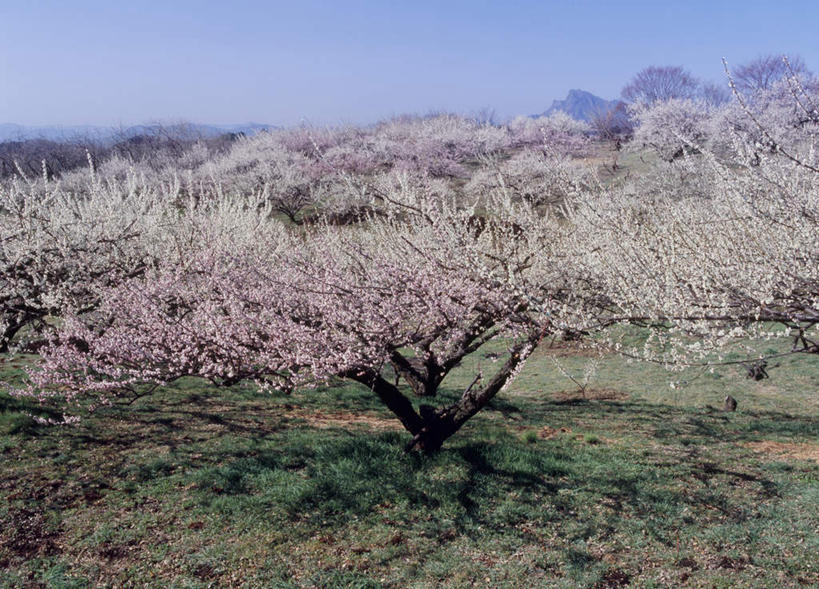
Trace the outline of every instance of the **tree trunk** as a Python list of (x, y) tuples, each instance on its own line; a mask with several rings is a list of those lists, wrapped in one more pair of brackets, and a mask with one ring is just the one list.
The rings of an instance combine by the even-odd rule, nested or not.
[(365, 385), (375, 392), (384, 404), (394, 413), (409, 432), (414, 435), (418, 434), (424, 426), (424, 419), (416, 412), (409, 399), (401, 393), (397, 387), (383, 378), (380, 374), (373, 370), (366, 369), (364, 370), (352, 370), (342, 375)]
[(487, 405), (492, 399), (516, 373), (531, 353), (540, 337), (540, 332), (532, 334), (524, 341), (512, 348), (510, 357), (485, 386), (477, 390), (467, 389), (459, 400), (450, 406), (437, 411), (431, 409), (427, 412), (422, 412), (423, 424), (420, 430), (414, 433), (414, 437), (406, 447), (407, 452), (417, 447), (426, 453), (432, 453), (440, 449), (444, 441), (453, 435), (472, 417)]
[[(437, 410), (429, 405), (420, 405), (419, 412), (415, 410), (410, 400), (392, 383), (383, 378), (378, 371), (368, 368), (350, 370), (338, 375), (360, 382), (376, 393), (381, 400), (398, 418), (406, 429), (413, 437), (406, 447), (407, 452), (417, 447), (427, 454), (435, 452), (471, 418), (487, 405), (491, 400), (516, 374), (535, 347), (542, 335), (542, 331), (530, 331), (526, 339), (516, 344), (510, 351), (509, 359), (482, 388), (473, 389), (473, 385), (478, 382), (478, 378), (466, 389), (459, 400), (451, 405)], [(412, 378), (421, 376), (417, 368), (402, 358), (404, 371), (413, 371)], [(434, 385), (431, 394), (435, 394), (442, 379), (433, 377)], [(400, 356), (392, 358), (394, 365)]]
[(391, 365), (398, 376), (404, 379), (412, 389), (414, 394), (419, 397), (432, 397), (437, 393), (438, 387), (446, 374), (445, 369), (438, 364), (432, 354), (428, 355), (426, 361), (420, 358), (406, 358), (395, 350), (391, 357)]
[(13, 322), (5, 327), (0, 337), (0, 353), (8, 353), (9, 351), (10, 343), (13, 338), (22, 328), (25, 324), (25, 322)]

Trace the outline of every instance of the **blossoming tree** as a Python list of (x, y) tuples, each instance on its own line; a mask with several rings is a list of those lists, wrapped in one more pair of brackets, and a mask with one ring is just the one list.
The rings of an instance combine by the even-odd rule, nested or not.
[[(68, 317), (52, 345), (43, 351), (44, 370), (34, 373), (30, 394), (79, 401), (92, 396), (95, 403), (106, 402), (119, 395), (138, 395), (181, 376), (200, 376), (222, 386), (249, 379), (266, 386), (288, 389), (341, 376), (369, 387), (413, 436), (409, 444), (432, 452), (482, 408), (513, 378), (542, 336), (593, 320), (584, 314), (580, 291), (567, 283), (558, 253), (562, 224), (503, 191), (472, 206), (432, 198), (402, 174), (384, 180), (375, 212), (349, 226), (319, 225), (300, 232), (273, 222), (252, 242), (203, 239), (201, 248), (185, 262), (160, 263), (156, 269), (102, 291), (100, 309), (91, 315)], [(477, 374), (457, 401), (437, 408), (432, 405), (444, 379), (467, 356), (498, 337), (507, 343), (508, 353), (492, 374)], [(423, 397), (423, 404), (416, 410), (407, 393)]]

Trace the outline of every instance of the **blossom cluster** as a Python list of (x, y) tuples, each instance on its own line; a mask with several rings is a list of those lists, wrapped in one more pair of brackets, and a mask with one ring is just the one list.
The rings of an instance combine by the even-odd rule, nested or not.
[[(166, 168), (115, 159), (91, 166), (84, 179), (19, 179), (0, 188), (0, 345), (37, 345), (43, 360), (19, 394), (96, 406), (147, 392), (177, 378), (196, 375), (223, 386), (246, 380), (287, 391), (337, 378), (349, 378), (370, 387), (413, 434), (413, 444), (433, 450), (512, 381), (535, 346), (547, 335), (580, 334), (620, 346), (606, 330), (621, 324), (646, 326), (649, 335), (643, 348), (618, 350), (672, 362), (705, 361), (727, 344), (748, 335), (793, 337), (795, 351), (819, 353), (819, 161), (815, 148), (817, 117), (813, 92), (795, 83), (794, 91), (722, 108), (676, 99), (633, 109), (639, 124), (632, 149), (655, 150), (661, 158), (644, 157), (645, 171), (601, 180), (593, 158), (578, 158), (596, 149), (585, 127), (557, 116), (494, 126), (452, 116), (395, 119), (370, 128), (280, 130), (240, 140), (220, 156), (193, 151)], [(495, 338), (506, 342), (509, 351), (491, 374), (479, 373), (457, 401), (444, 407), (415, 409), (405, 394), (434, 397), (444, 379), (467, 356)], [(714, 122), (736, 121), (714, 135)]]

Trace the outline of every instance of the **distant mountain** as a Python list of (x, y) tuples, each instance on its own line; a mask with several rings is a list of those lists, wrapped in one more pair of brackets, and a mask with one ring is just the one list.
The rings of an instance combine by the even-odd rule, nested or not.
[(45, 139), (55, 141), (66, 141), (81, 137), (87, 137), (97, 139), (101, 139), (101, 131), (105, 131), (104, 135), (113, 135), (112, 129), (88, 125), (78, 126), (27, 126), (10, 123), (0, 124), (0, 141), (20, 141), (30, 139)]
[(127, 128), (113, 130), (113, 135), (115, 139), (127, 138), (142, 135), (157, 135), (166, 134), (183, 137), (216, 137), (228, 133), (242, 133), (246, 135), (253, 135), (261, 131), (275, 128), (275, 126), (256, 123), (250, 123), (230, 125), (222, 125), (179, 123), (170, 125), (152, 124), (131, 126)]
[(592, 94), (586, 91), (577, 89), (573, 89), (569, 91), (565, 100), (554, 100), (551, 106), (545, 111), (539, 115), (534, 116), (547, 116), (559, 111), (564, 112), (575, 119), (588, 122), (598, 113), (605, 113), (617, 105), (621, 101), (615, 100), (609, 101)]
[(53, 141), (70, 141), (80, 139), (90, 139), (101, 142), (111, 142), (141, 135), (153, 135), (163, 132), (171, 134), (192, 137), (214, 137), (228, 133), (243, 133), (247, 135), (253, 135), (263, 130), (277, 128), (272, 125), (253, 123), (226, 125), (193, 124), (183, 123), (166, 125), (152, 124), (116, 128), (90, 125), (68, 126), (27, 126), (10, 123), (0, 124), (0, 142), (33, 139), (45, 139)]

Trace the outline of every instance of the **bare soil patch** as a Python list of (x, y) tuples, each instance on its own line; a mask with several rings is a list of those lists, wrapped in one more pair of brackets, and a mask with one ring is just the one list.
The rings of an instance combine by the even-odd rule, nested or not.
[(0, 520), (0, 566), (4, 567), (9, 565), (3, 555), (7, 550), (16, 556), (27, 559), (52, 555), (59, 552), (57, 541), (60, 535), (60, 530), (51, 526), (43, 512), (38, 510), (23, 507), (10, 509), (4, 518)]
[(565, 434), (571, 434), (572, 430), (566, 427), (555, 428), (548, 426), (546, 426), (538, 432), (538, 437), (545, 439), (552, 439)]
[(336, 427), (353, 426), (365, 427), (382, 431), (391, 430), (402, 430), (401, 424), (396, 419), (387, 419), (370, 415), (353, 413), (346, 411), (328, 412), (300, 410), (290, 411), (288, 415), (296, 418), (303, 419), (310, 425), (314, 427), (323, 429)]
[(620, 401), (629, 399), (630, 395), (627, 393), (613, 389), (605, 388), (589, 389), (583, 392), (577, 390), (567, 391), (561, 391), (551, 394), (554, 400), (560, 402), (574, 401), (593, 400), (597, 400)]
[(747, 442), (745, 446), (758, 453), (770, 455), (778, 455), (797, 460), (809, 460), (819, 463), (819, 444), (815, 443), (796, 443), (780, 442), (769, 440), (765, 440), (757, 442)]

